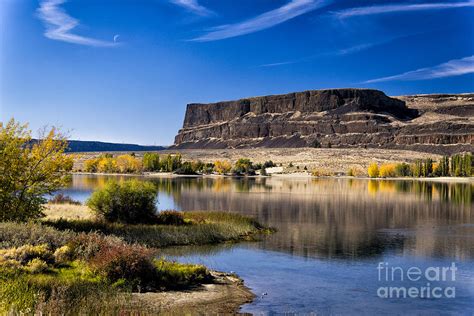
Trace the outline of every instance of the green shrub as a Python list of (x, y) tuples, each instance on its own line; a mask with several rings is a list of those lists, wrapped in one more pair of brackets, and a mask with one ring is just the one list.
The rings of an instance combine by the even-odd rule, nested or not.
[(184, 264), (162, 260), (155, 260), (154, 265), (156, 269), (157, 279), (157, 283), (163, 287), (170, 289), (174, 289), (192, 286), (193, 285), (211, 282), (213, 278), (205, 266), (189, 264)]
[(166, 210), (168, 211), (162, 211), (157, 215), (156, 224), (165, 225), (174, 225), (178, 226), (183, 225), (185, 224), (184, 217), (183, 213), (181, 212), (170, 210)]
[(113, 181), (108, 181), (103, 188), (98, 190), (93, 193), (86, 204), (98, 215), (98, 217), (110, 222), (131, 223), (149, 223), (154, 221), (156, 217), (156, 200), (157, 198), (156, 189), (153, 184), (134, 179), (120, 183)]

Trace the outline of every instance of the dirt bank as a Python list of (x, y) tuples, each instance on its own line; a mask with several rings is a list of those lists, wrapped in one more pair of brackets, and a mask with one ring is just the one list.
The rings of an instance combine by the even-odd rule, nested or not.
[(205, 284), (194, 289), (185, 291), (174, 291), (155, 293), (134, 293), (132, 297), (132, 306), (136, 306), (147, 310), (153, 314), (158, 313), (172, 315), (180, 314), (201, 315), (234, 314), (238, 313), (241, 305), (251, 302), (255, 296), (243, 283), (243, 281), (234, 275), (213, 271), (212, 274), (215, 278), (214, 284)]

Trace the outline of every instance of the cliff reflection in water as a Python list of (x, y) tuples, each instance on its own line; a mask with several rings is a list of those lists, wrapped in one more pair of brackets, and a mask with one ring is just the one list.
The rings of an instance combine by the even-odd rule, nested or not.
[[(160, 193), (171, 196), (175, 207), (182, 210), (227, 210), (257, 217), (263, 223), (277, 228), (278, 232), (264, 239), (258, 246), (267, 249), (286, 252), (301, 256), (332, 258), (357, 258), (377, 256), (390, 251), (408, 255), (456, 258), (460, 260), (474, 257), (474, 230), (473, 199), (474, 185), (470, 183), (445, 183), (411, 180), (395, 181), (347, 179), (290, 179), (274, 177), (261, 179), (197, 178), (165, 178), (145, 179), (153, 182), (158, 186)], [(73, 188), (95, 188), (105, 183), (104, 177), (74, 177)]]

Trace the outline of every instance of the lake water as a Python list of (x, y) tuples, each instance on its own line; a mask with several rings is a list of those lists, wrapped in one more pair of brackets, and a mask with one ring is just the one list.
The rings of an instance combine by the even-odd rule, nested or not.
[[(342, 314), (449, 314), (474, 315), (474, 185), (470, 183), (439, 183), (426, 181), (389, 181), (346, 179), (292, 179), (274, 177), (259, 179), (199, 178), (140, 178), (155, 183), (159, 189), (159, 209), (198, 210), (225, 210), (253, 216), (263, 224), (277, 228), (277, 232), (258, 242), (216, 246), (182, 247), (168, 250), (163, 254), (183, 262), (200, 263), (217, 270), (238, 273), (257, 296), (253, 303), (242, 306), (242, 312), (261, 314), (290, 313)], [(75, 175), (65, 193), (83, 202), (94, 189), (102, 186), (109, 177)], [(122, 181), (130, 177), (114, 177)]]

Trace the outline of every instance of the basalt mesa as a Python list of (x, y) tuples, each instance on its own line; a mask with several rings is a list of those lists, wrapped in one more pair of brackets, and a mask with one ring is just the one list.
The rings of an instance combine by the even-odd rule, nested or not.
[(443, 154), (448, 154), (473, 150), (474, 130), (474, 94), (464, 94), (452, 95), (444, 94), (389, 97), (381, 91), (366, 89), (333, 89), (305, 91), (287, 94), (248, 98), (235, 101), (229, 101), (206, 104), (188, 104), (183, 127), (175, 138), (174, 149), (199, 149), (250, 148), (257, 147), (284, 148), (308, 147), (405, 149)]

